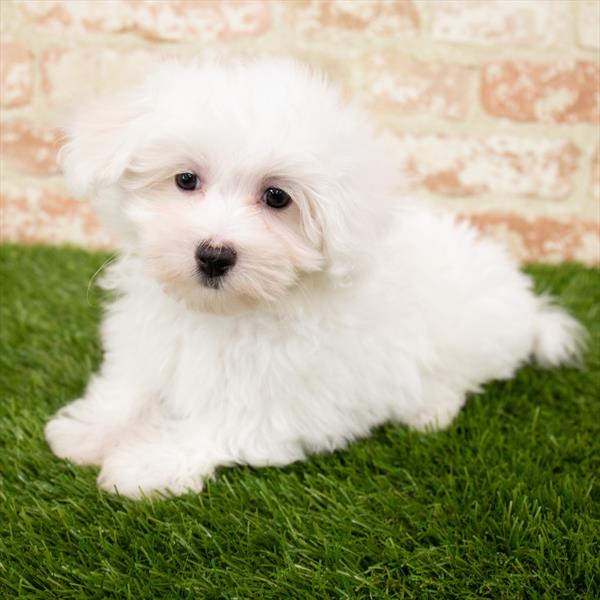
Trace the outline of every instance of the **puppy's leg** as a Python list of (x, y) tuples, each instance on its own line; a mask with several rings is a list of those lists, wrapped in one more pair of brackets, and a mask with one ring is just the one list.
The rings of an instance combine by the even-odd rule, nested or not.
[(106, 455), (97, 482), (103, 490), (133, 498), (158, 493), (164, 495), (178, 495), (190, 491), (199, 492), (202, 488), (205, 480), (212, 476), (217, 466), (231, 464), (229, 457), (224, 453), (218, 452), (213, 443), (208, 443), (200, 428), (196, 433), (190, 423), (180, 424), (174, 422), (164, 421), (159, 424), (148, 421), (137, 425), (129, 431), (124, 439)]
[(127, 427), (140, 403), (140, 391), (129, 380), (118, 378), (110, 378), (99, 374), (91, 381), (83, 397), (70, 403), (59, 411), (45, 426), (45, 437), (55, 455), (81, 465), (100, 465), (106, 452), (118, 443), (120, 432)]
[[(297, 438), (290, 439), (268, 427), (262, 427), (258, 433), (252, 429), (240, 428), (227, 432), (224, 424), (218, 425), (186, 419), (178, 421), (165, 419), (164, 415), (152, 421), (148, 420), (133, 427), (121, 441), (105, 458), (98, 479), (98, 485), (107, 491), (134, 498), (155, 493), (179, 495), (189, 491), (198, 492), (202, 490), (205, 481), (212, 477), (217, 467), (245, 464), (257, 467), (268, 466), (283, 466), (305, 457), (304, 448)], [(315, 447), (314, 451), (331, 450), (331, 446)]]

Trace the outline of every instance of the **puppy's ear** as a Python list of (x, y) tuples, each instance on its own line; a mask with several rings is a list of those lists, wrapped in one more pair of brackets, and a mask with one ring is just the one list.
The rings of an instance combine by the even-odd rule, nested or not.
[(59, 152), (58, 158), (68, 185), (74, 194), (81, 196), (96, 196), (100, 190), (117, 182), (126, 169), (143, 132), (141, 121), (145, 111), (141, 101), (131, 93), (98, 100), (77, 112), (65, 128), (66, 134), (66, 142)]

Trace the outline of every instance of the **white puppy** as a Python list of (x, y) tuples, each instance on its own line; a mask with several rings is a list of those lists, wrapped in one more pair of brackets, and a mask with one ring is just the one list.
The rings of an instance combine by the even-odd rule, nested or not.
[(154, 491), (176, 493), (202, 489), (203, 481), (223, 465), (285, 465), (308, 454), (342, 447), (389, 420), (421, 430), (448, 427), (469, 395), (489, 380), (509, 378), (533, 356), (541, 366), (554, 366), (575, 359), (583, 334), (577, 322), (546, 299), (534, 296), (531, 282), (499, 246), (453, 218), (402, 200), (395, 188), (394, 174), (378, 141), (361, 113), (346, 105), (324, 79), (303, 66), (286, 60), (260, 60), (227, 66), (164, 64), (137, 89), (88, 108), (74, 118), (61, 158), (67, 180), (75, 192), (93, 197), (101, 215), (119, 240), (123, 254), (104, 277), (104, 285), (117, 293), (103, 321), (104, 362), (81, 399), (71, 402), (46, 425), (46, 437), (55, 454), (81, 464), (100, 465), (99, 486), (134, 498)]

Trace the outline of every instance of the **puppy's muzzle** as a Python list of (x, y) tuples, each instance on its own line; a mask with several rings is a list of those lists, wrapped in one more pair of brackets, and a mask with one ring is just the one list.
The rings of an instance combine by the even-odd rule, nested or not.
[(236, 251), (231, 246), (213, 246), (202, 242), (196, 249), (195, 256), (198, 272), (203, 275), (204, 283), (210, 287), (219, 287), (219, 281), (235, 264), (237, 257)]

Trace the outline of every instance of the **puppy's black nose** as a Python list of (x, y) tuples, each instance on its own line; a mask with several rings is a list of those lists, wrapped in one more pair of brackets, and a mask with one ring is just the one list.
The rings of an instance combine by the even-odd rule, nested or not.
[(208, 278), (217, 278), (223, 276), (235, 264), (237, 256), (236, 251), (232, 248), (228, 246), (213, 246), (203, 243), (198, 246), (196, 250), (195, 256), (198, 269), (202, 273)]

